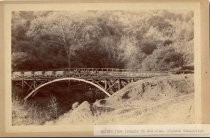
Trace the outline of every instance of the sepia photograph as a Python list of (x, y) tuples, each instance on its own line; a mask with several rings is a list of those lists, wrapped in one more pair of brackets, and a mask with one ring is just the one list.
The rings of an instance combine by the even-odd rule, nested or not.
[(208, 44), (209, 40), (208, 23), (206, 3), (201, 0), (188, 2), (160, 0), (156, 2), (151, 1), (145, 2), (129, 1), (119, 2), (102, 1), (98, 2), (93, 0), (77, 2), (73, 1), (69, 2), (65, 1), (59, 2), (55, 0), (51, 2), (10, 2), (0, 3), (0, 23), (4, 23), (0, 27), (3, 31), (0, 41), (3, 45), (0, 50), (0, 59), (3, 58), (0, 68), (0, 83), (0, 95), (0, 122), (3, 122), (0, 131), (4, 136), (54, 136), (132, 136), (199, 135), (210, 134), (209, 106), (210, 57)]
[(126, 10), (106, 11), (89, 10), (85, 11), (16, 11), (12, 12), (11, 26), (12, 36), (11, 44), (12, 64), (12, 125), (52, 125), (75, 124), (189, 124), (194, 123), (194, 49), (194, 13), (190, 10), (158, 10), (136, 11), (124, 11)]

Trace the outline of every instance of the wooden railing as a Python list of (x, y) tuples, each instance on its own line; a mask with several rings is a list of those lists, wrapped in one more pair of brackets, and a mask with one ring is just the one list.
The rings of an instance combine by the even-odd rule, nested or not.
[(12, 79), (29, 78), (51, 78), (71, 77), (91, 77), (96, 76), (94, 77), (101, 76), (125, 76), (129, 77), (142, 76), (153, 76), (166, 74), (171, 73), (175, 74), (186, 73), (192, 73), (195, 71), (191, 70), (183, 70), (162, 72), (158, 71), (153, 72), (149, 71), (143, 71), (140, 69), (129, 69), (111, 68), (69, 68), (71, 69), (66, 68), (65, 69), (61, 69), (41, 71), (16, 71), (12, 72)]

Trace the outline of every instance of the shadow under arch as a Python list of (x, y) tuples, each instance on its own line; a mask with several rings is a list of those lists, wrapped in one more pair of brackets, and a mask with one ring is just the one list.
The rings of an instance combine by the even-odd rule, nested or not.
[(84, 82), (94, 86), (99, 89), (103, 92), (108, 96), (111, 96), (105, 89), (98, 85), (90, 81), (84, 80), (85, 79), (73, 78), (59, 78), (61, 79), (56, 79), (43, 84), (39, 86), (29, 93), (24, 99), (25, 101), (33, 94), (38, 90), (43, 87), (49, 84), (56, 82), (68, 80), (71, 80)]

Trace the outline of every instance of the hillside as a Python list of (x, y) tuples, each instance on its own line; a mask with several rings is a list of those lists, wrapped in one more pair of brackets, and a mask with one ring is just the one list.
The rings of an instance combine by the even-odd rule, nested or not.
[(194, 101), (193, 74), (186, 75), (185, 73), (180, 75), (173, 75), (151, 78), (146, 79), (135, 82), (128, 85), (108, 98), (99, 100), (92, 104), (85, 101), (78, 106), (61, 116), (56, 120), (45, 123), (46, 125), (75, 124), (139, 124), (164, 124), (173, 123), (171, 124), (185, 123), (189, 124), (194, 122), (194, 106), (193, 108)]

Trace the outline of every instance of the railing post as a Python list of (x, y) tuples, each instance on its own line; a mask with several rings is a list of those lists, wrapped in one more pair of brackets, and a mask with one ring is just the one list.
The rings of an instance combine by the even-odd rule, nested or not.
[(55, 73), (55, 71), (53, 71), (52, 76), (53, 74), (53, 79), (56, 78)]
[(130, 82), (134, 82), (134, 81), (133, 77)]

